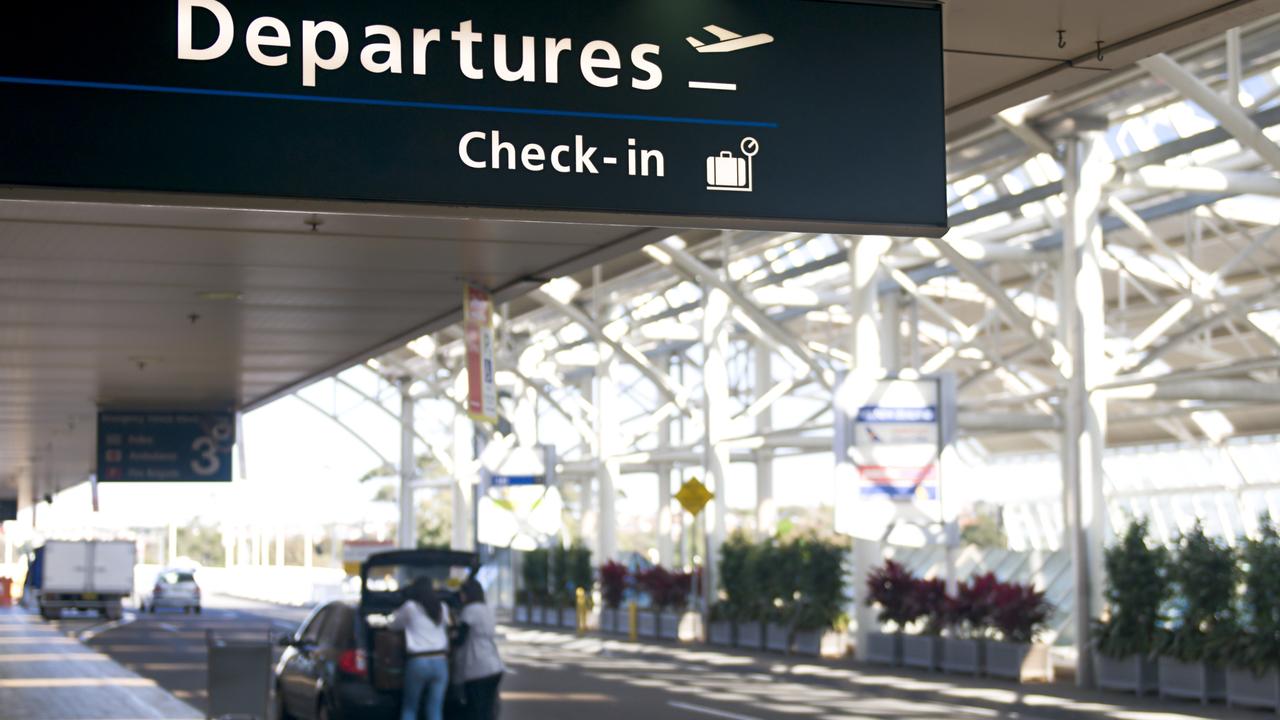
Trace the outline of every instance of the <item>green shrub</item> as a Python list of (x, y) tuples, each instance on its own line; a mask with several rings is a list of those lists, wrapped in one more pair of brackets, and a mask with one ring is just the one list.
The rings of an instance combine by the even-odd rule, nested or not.
[(595, 578), (591, 550), (577, 540), (568, 550), (567, 567), (569, 592), (574, 599), (570, 602), (576, 602), (576, 590), (581, 587), (586, 593), (588, 605), (590, 605)]
[(545, 604), (549, 599), (549, 555), (546, 549), (537, 549), (523, 554), (521, 572), (523, 601), (532, 604)]
[(1105, 556), (1106, 573), (1104, 593), (1108, 612), (1095, 626), (1094, 635), (1098, 651), (1106, 656), (1119, 659), (1133, 655), (1149, 656), (1157, 650), (1160, 612), (1169, 592), (1166, 570), (1168, 566), (1168, 552), (1162, 547), (1151, 548), (1146, 542), (1147, 522), (1142, 520), (1134, 520), (1118, 543), (1107, 549)]
[(1273, 520), (1265, 515), (1260, 520), (1259, 538), (1246, 540), (1240, 552), (1244, 585), (1241, 601), (1240, 622), (1242, 626), (1230, 649), (1233, 664), (1262, 674), (1269, 670), (1280, 669), (1280, 535)]
[(795, 627), (800, 630), (821, 630), (846, 626), (847, 620), (844, 608), (849, 599), (846, 593), (847, 579), (845, 564), (848, 549), (846, 543), (809, 534), (792, 542), (798, 556), (796, 592), (793, 596), (794, 606), (791, 619)]
[(743, 531), (736, 531), (721, 545), (719, 563), (719, 587), (724, 599), (713, 607), (713, 617), (718, 620), (752, 620), (760, 607), (760, 587), (756, 580), (756, 568), (752, 566), (756, 558), (755, 544)]
[(1236, 629), (1232, 607), (1239, 573), (1234, 550), (1221, 541), (1207, 536), (1198, 522), (1191, 531), (1181, 536), (1174, 561), (1170, 564), (1168, 575), (1175, 596), (1171, 606), (1171, 626), (1164, 637), (1161, 652), (1185, 662), (1205, 661), (1216, 664), (1225, 661), (1227, 649)]

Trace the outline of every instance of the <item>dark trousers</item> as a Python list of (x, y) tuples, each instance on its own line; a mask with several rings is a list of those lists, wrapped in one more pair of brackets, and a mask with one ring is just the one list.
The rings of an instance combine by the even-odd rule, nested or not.
[(468, 720), (496, 720), (498, 711), (499, 686), (503, 675), (499, 673), (489, 677), (468, 681), (464, 685)]

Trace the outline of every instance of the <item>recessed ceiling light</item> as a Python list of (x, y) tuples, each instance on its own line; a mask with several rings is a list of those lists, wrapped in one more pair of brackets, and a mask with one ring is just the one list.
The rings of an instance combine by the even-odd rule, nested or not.
[(231, 302), (240, 301), (244, 295), (240, 292), (236, 291), (207, 291), (198, 293), (198, 297), (203, 300), (210, 301), (224, 301)]

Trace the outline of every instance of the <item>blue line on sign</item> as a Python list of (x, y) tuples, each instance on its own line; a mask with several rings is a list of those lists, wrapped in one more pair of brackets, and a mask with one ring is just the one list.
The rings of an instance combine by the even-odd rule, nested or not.
[(324, 96), (163, 86), (0, 76), (0, 83), (41, 86), (178, 94), (189, 95), (295, 101), (319, 103), (443, 110), (594, 119), (623, 120), (663, 123), (762, 128), (777, 128), (778, 124), (774, 122), (671, 116), (663, 116), (495, 106)]

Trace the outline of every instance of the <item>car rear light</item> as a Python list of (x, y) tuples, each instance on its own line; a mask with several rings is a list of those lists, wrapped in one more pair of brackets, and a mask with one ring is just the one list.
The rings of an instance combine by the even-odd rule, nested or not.
[(163, 587), (158, 584), (153, 587), (153, 594), (158, 596), (163, 594)]
[(368, 671), (367, 656), (365, 650), (355, 649), (351, 649), (341, 653), (338, 660), (338, 669), (342, 672), (349, 675), (366, 676)]
[(197, 598), (201, 596), (201, 591), (200, 589), (197, 585), (194, 589), (194, 594)]

